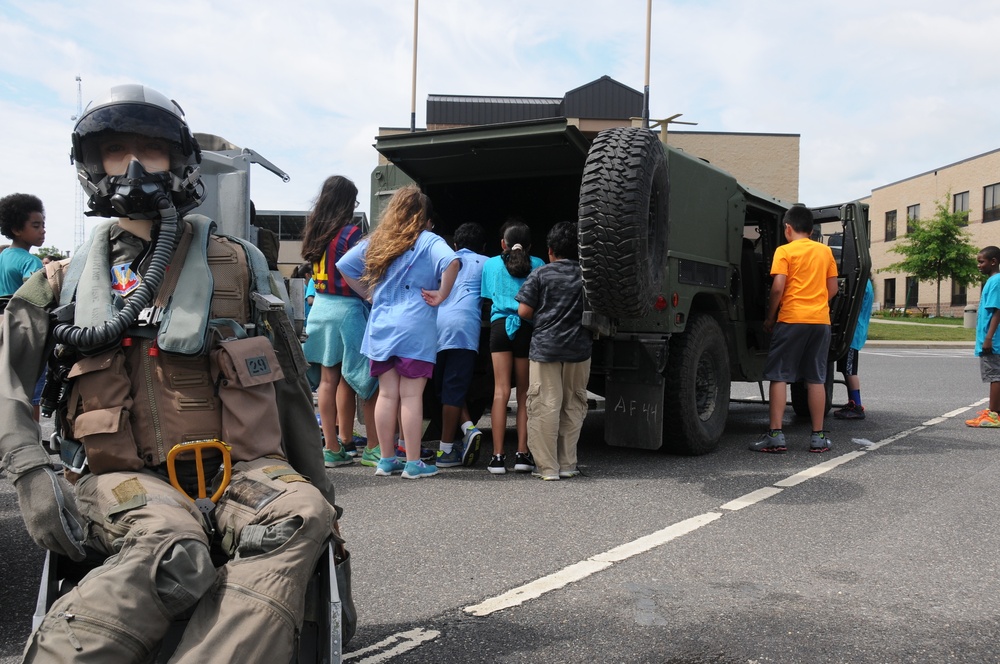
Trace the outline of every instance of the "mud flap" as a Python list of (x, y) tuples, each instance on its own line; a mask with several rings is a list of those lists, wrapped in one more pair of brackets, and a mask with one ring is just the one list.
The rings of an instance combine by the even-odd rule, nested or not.
[(655, 450), (662, 446), (663, 438), (664, 369), (667, 353), (667, 339), (658, 338), (649, 340), (615, 341), (613, 345), (613, 358), (612, 367), (606, 381), (605, 410), (605, 438), (607, 443), (615, 446)]

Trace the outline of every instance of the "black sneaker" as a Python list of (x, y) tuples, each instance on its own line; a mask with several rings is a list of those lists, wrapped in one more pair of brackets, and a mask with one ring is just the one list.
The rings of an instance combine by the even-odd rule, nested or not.
[(488, 465), (488, 471), (493, 474), (506, 474), (505, 455), (500, 454), (498, 455), (493, 455)]
[(530, 452), (525, 453), (515, 452), (514, 467), (515, 472), (531, 472), (535, 470), (535, 462)]
[(866, 418), (864, 407), (856, 404), (854, 401), (850, 401), (843, 408), (836, 410), (833, 414), (836, 419), (851, 419), (862, 420)]

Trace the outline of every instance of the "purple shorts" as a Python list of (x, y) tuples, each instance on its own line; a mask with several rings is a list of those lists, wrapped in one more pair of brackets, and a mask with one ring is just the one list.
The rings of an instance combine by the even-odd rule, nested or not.
[(433, 375), (435, 363), (424, 361), (393, 356), (390, 359), (383, 361), (370, 360), (370, 372), (371, 376), (376, 377), (393, 369), (401, 376), (411, 379), (424, 378), (430, 379)]

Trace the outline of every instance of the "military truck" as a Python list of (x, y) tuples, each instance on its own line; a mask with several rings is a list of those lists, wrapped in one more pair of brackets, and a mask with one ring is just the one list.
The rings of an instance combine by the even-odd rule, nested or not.
[[(372, 173), (372, 217), (377, 219), (389, 196), (404, 183), (417, 182), (434, 202), (437, 232), (446, 235), (465, 221), (483, 224), (496, 254), (500, 227), (510, 214), (520, 215), (532, 228), (535, 255), (544, 255), (546, 233), (557, 221), (572, 220), (578, 224), (581, 262), (588, 304), (584, 323), (596, 335), (589, 389), (605, 397), (604, 435), (608, 444), (698, 455), (715, 450), (727, 420), (732, 381), (761, 382), (770, 337), (763, 330), (774, 250), (783, 242), (782, 217), (790, 204), (739, 183), (735, 177), (703, 160), (662, 143), (653, 131), (624, 126), (603, 131), (591, 139), (563, 118), (381, 136), (374, 146), (387, 161)], [(813, 209), (822, 237), (836, 236), (842, 247), (838, 255), (839, 291), (832, 304), (831, 363), (847, 353), (859, 311), (862, 290), (870, 272), (867, 232), (867, 205), (852, 203)], [(791, 394), (794, 411), (807, 414), (805, 385), (792, 385)], [(834, 371), (828, 371), (827, 395), (830, 408)]]

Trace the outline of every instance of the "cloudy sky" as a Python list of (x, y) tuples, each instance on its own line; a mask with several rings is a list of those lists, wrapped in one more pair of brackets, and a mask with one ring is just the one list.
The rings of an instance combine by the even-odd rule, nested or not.
[[(409, 127), (414, 0), (242, 0), (134, 2), (47, 0), (0, 0), (0, 196), (16, 191), (34, 192), (46, 203), (49, 245), (72, 249), (78, 188), (68, 155), (80, 75), (84, 105), (114, 84), (136, 82), (151, 86), (180, 102), (194, 131), (217, 134), (242, 147), (250, 147), (290, 174), (288, 184), (256, 165), (251, 176), (257, 209), (309, 209), (324, 177), (338, 172), (355, 180), (361, 191), (362, 210), (367, 209), (370, 173), (378, 158), (372, 146), (379, 127)], [(680, 113), (703, 131), (796, 133), (801, 135), (800, 198), (809, 205), (821, 205), (865, 196), (875, 187), (1000, 147), (1000, 89), (995, 65), (1000, 59), (1000, 6), (993, 0), (653, 0), (650, 114), (655, 118)], [(416, 125), (424, 126), (427, 94), (556, 96), (606, 74), (638, 91), (643, 88), (646, 0), (425, 0), (420, 3)]]

